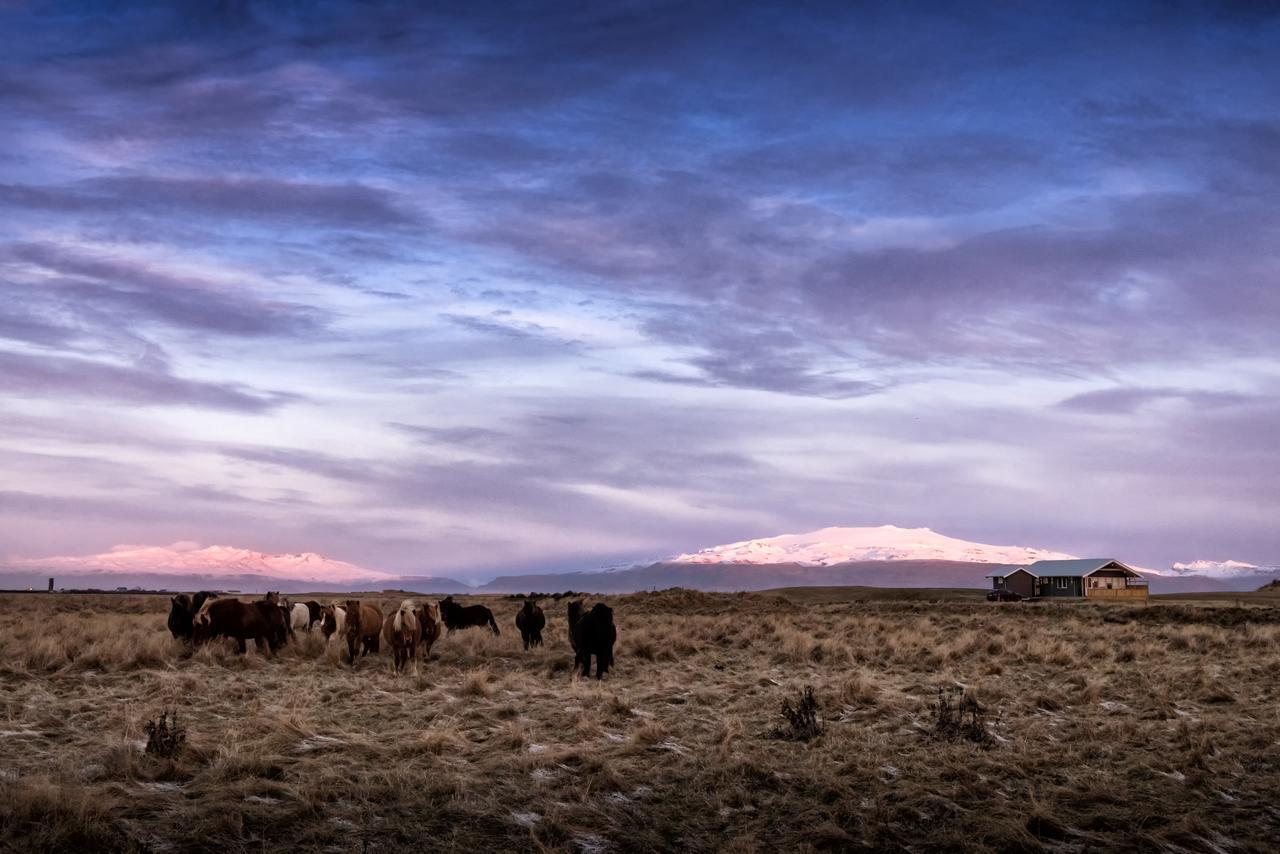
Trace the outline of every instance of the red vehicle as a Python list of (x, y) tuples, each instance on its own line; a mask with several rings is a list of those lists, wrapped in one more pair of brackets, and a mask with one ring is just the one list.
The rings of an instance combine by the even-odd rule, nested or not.
[(986, 597), (988, 601), (999, 602), (1014, 602), (1021, 601), (1025, 598), (1016, 592), (1005, 590), (993, 590), (988, 593)]

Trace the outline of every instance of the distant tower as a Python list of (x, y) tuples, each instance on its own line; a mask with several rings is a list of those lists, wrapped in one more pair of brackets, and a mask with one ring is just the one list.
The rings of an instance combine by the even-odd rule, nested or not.
[(54, 578), (50, 577), (48, 580), (48, 592), (52, 593), (54, 589)]

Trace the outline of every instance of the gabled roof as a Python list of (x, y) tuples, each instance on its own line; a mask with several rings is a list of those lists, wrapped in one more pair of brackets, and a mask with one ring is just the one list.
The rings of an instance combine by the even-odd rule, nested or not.
[(1009, 567), (1005, 572), (999, 573), (993, 573), (984, 577), (991, 578), (1006, 578), (1016, 572), (1021, 571), (1026, 573), (1034, 577), (1040, 577), (1034, 572), (1032, 572), (1030, 568), (1021, 566), (1015, 566), (1013, 567)]
[(1086, 559), (1060, 560), (1044, 560), (1035, 562), (1028, 570), (1040, 577), (1061, 577), (1066, 576), (1083, 577), (1105, 568), (1111, 568), (1120, 569), (1138, 575), (1134, 570), (1117, 560), (1106, 558), (1090, 558)]

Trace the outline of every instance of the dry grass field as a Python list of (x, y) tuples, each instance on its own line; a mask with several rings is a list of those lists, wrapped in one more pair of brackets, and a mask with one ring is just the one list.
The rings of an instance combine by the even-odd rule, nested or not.
[[(620, 626), (616, 668), (602, 684), (573, 677), (562, 604), (547, 600), (547, 646), (525, 654), (512, 623), (518, 602), (486, 596), (504, 631), (499, 639), (477, 629), (444, 637), (417, 677), (394, 678), (386, 652), (349, 668), (316, 636), (303, 637), (274, 658), (235, 655), (223, 641), (189, 655), (165, 630), (165, 597), (42, 595), (1, 596), (0, 846), (14, 850), (258, 851), (496, 851), (1047, 850), (1274, 851), (1280, 829), (1280, 610), (1274, 607), (994, 605), (979, 601), (885, 601), (833, 595), (717, 594), (670, 592), (607, 597)], [(991, 743), (982, 745), (937, 731), (938, 690), (980, 703)], [(813, 685), (824, 731), (808, 742), (777, 737), (780, 705)], [(145, 724), (166, 707), (176, 709), (188, 740), (172, 760), (144, 754)]]

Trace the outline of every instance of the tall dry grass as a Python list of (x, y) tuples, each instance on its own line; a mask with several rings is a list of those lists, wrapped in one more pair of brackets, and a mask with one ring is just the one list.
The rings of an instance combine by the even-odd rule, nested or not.
[[(347, 664), (317, 635), (303, 634), (276, 657), (237, 655), (223, 642), (192, 652), (167, 636), (163, 597), (13, 596), (0, 599), (0, 847), (16, 850), (556, 850), (575, 851), (884, 849), (1265, 851), (1280, 832), (1277, 687), (1280, 613), (1271, 608), (1013, 606), (921, 601), (798, 604), (770, 595), (718, 595), (679, 591), (609, 598), (619, 624), (618, 668), (602, 683), (573, 676), (563, 611), (548, 603), (547, 646), (524, 653), (512, 623), (518, 602), (489, 597), (504, 633), (456, 632), (442, 639), (416, 676), (395, 677), (387, 654)], [(940, 689), (969, 696), (985, 709), (994, 744), (988, 748), (931, 737), (931, 709)], [(807, 743), (775, 739), (779, 706), (813, 684), (824, 732)], [(189, 735), (184, 750), (169, 760), (143, 754), (144, 724), (164, 708), (176, 708)]]

